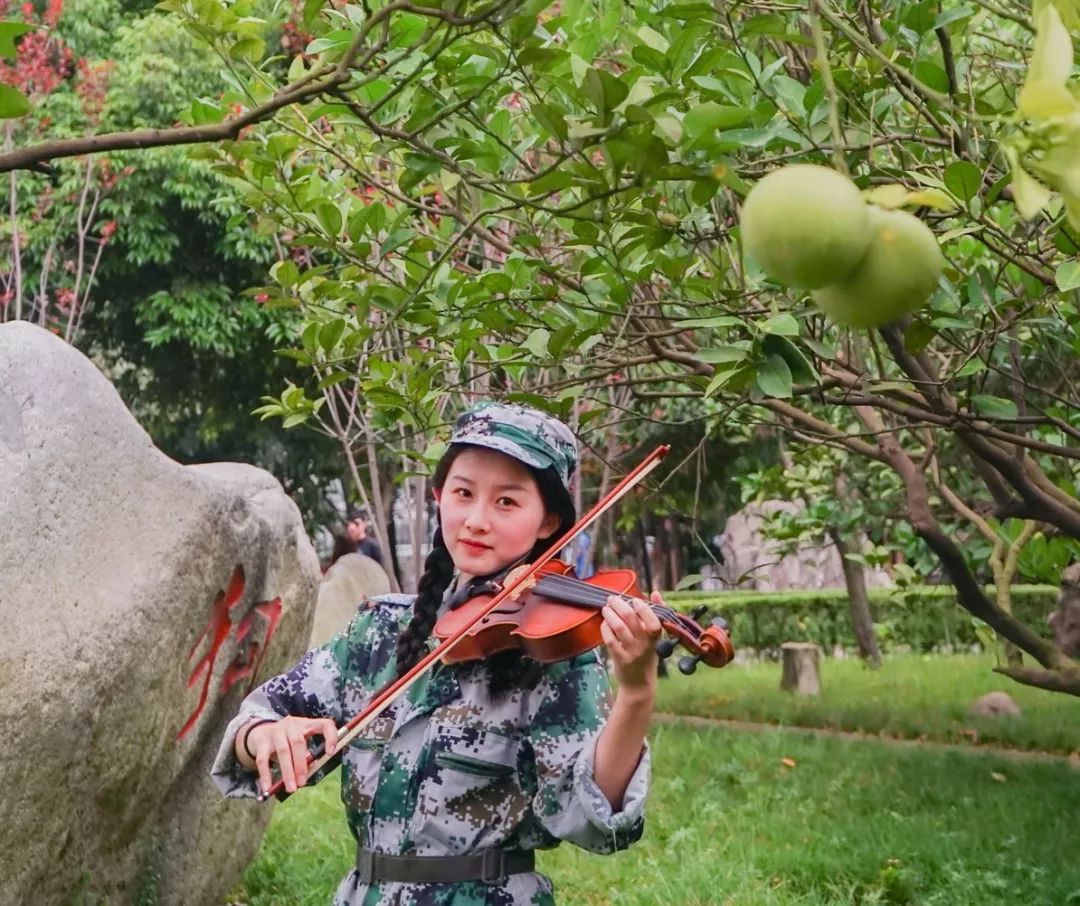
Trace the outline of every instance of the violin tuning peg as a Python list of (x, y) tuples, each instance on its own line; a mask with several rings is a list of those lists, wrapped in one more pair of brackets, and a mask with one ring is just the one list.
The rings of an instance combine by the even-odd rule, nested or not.
[(702, 618), (708, 611), (708, 605), (701, 605), (690, 612), (689, 617), (696, 622)]
[(677, 640), (669, 638), (665, 638), (656, 643), (656, 652), (661, 659), (665, 659), (671, 656), (675, 649), (677, 644)]
[(728, 630), (728, 622), (722, 617), (715, 617), (710, 621), (712, 626), (722, 630)]
[(698, 662), (702, 659), (698, 656), (684, 656), (679, 659), (678, 664), (679, 671), (685, 675), (693, 675), (696, 671)]

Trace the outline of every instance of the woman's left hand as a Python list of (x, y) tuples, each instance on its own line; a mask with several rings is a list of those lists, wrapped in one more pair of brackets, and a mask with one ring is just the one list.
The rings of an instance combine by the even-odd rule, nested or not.
[[(602, 638), (611, 658), (615, 679), (620, 689), (633, 690), (655, 690), (658, 657), (655, 646), (662, 632), (661, 624), (646, 602), (636, 600), (630, 601), (617, 596), (610, 596), (603, 610), (604, 621), (601, 627)], [(658, 592), (653, 592), (651, 600), (659, 605), (663, 602)]]

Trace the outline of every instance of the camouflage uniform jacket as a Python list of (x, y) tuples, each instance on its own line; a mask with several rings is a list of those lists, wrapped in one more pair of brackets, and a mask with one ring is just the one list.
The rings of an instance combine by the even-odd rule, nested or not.
[[(594, 651), (570, 661), (548, 665), (534, 689), (513, 689), (493, 701), (488, 692), (487, 664), (437, 665), (348, 745), (343, 760), (341, 793), (350, 829), (356, 840), (377, 853), (456, 856), (490, 848), (525, 850), (554, 847), (563, 839), (600, 854), (625, 848), (641, 837), (650, 758), (646, 749), (625, 794), (622, 810), (615, 813), (592, 777), (596, 739), (611, 705), (607, 676)], [(288, 714), (331, 718), (340, 726), (361, 711), (376, 691), (394, 678), (396, 638), (411, 616), (412, 595), (384, 595), (363, 606), (348, 628), (322, 647), (309, 651), (297, 666), (251, 692), (228, 727), (211, 773), (218, 788), (229, 797), (254, 797), (256, 776), (236, 763), (233, 746), (238, 729), (254, 718), (276, 719)], [(354, 869), (340, 883), (333, 906), (509, 906), (554, 904), (551, 880), (537, 873), (512, 874), (503, 883), (409, 884), (395, 883), (361, 884)]]

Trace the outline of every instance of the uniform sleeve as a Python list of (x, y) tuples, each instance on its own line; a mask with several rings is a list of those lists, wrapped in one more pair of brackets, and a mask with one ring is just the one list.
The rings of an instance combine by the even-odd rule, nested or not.
[[(285, 673), (273, 677), (251, 692), (242, 702), (238, 714), (228, 725), (211, 769), (212, 781), (227, 798), (255, 798), (257, 774), (244, 768), (236, 759), (234, 746), (237, 734), (249, 722), (256, 719), (279, 720), (286, 716), (297, 716), (332, 719), (339, 727), (343, 722), (343, 675), (357, 660), (356, 644), (368, 640), (372, 613), (369, 608), (360, 611), (347, 628), (321, 647), (308, 651), (297, 665)], [(307, 785), (317, 783), (338, 764), (335, 758), (308, 780)]]
[(627, 848), (641, 837), (644, 824), (644, 809), (650, 774), (650, 753), (647, 745), (627, 787), (621, 811), (615, 812), (593, 778), (596, 743), (610, 708), (610, 689), (606, 673), (594, 653), (575, 660), (566, 671), (550, 675), (541, 688), (541, 698), (532, 718), (529, 735), (535, 758), (538, 787), (533, 804), (534, 812), (541, 823), (552, 835), (594, 852), (607, 853)]

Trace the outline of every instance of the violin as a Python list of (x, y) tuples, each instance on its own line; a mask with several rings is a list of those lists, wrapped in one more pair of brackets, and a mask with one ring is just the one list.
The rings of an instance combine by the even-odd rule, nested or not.
[[(499, 583), (485, 583), (482, 592), (446, 612), (436, 623), (432, 634), (441, 642), (460, 636), (460, 640), (443, 658), (444, 663), (459, 663), (483, 659), (500, 652), (515, 649), (543, 664), (572, 658), (601, 645), (602, 610), (610, 594), (643, 600), (634, 570), (626, 569), (601, 570), (585, 581), (576, 577), (571, 567), (559, 561), (550, 561), (523, 582), (516, 582), (518, 571), (530, 569), (520, 566), (508, 573), (504, 582), (515, 589), (493, 608), (489, 606), (494, 595), (503, 589)], [(657, 644), (658, 654), (667, 658), (680, 643), (692, 653), (679, 661), (679, 670), (687, 675), (693, 673), (700, 662), (719, 669), (733, 660), (734, 650), (723, 620), (717, 619), (705, 630), (692, 619), (667, 606), (645, 601), (671, 637)]]
[[(355, 737), (439, 660), (447, 662), (477, 658), (459, 658), (456, 652), (460, 646), (465, 651), (506, 644), (509, 637), (514, 639), (513, 647), (530, 647), (542, 656), (538, 660), (560, 660), (556, 652), (582, 653), (600, 644), (601, 610), (612, 589), (600, 583), (613, 580), (618, 594), (637, 594), (632, 570), (609, 570), (598, 583), (568, 576), (557, 567), (549, 567), (557, 553), (594, 522), (618, 500), (656, 468), (670, 450), (670, 445), (660, 445), (632, 470), (614, 488), (531, 565), (511, 571), (494, 594), (481, 596), (466, 613), (456, 616), (457, 632), (445, 637), (409, 671), (376, 692), (365, 707), (338, 731), (335, 751), (340, 753)], [(704, 630), (689, 618), (663, 606), (649, 604), (673, 637), (658, 644), (660, 656), (668, 656), (680, 641), (693, 654), (678, 664), (683, 672), (691, 673), (700, 661), (712, 666), (724, 666), (734, 655), (724, 627), (718, 623)], [(506, 609), (514, 608), (528, 619), (509, 627), (502, 623), (498, 632), (484, 636), (483, 629), (495, 626), (506, 614), (495, 615), (501, 606), (516, 595), (526, 603), (530, 597), (522, 593), (539, 585), (545, 580), (536, 600), (548, 599), (549, 606), (524, 608), (522, 604), (511, 603)], [(310, 775), (332, 760), (321, 743), (308, 755), (306, 772)], [(289, 798), (281, 778), (256, 797), (260, 801)], [(545, 637), (543, 627), (554, 620), (562, 629)], [(581, 599), (576, 603), (567, 596), (573, 594)]]

